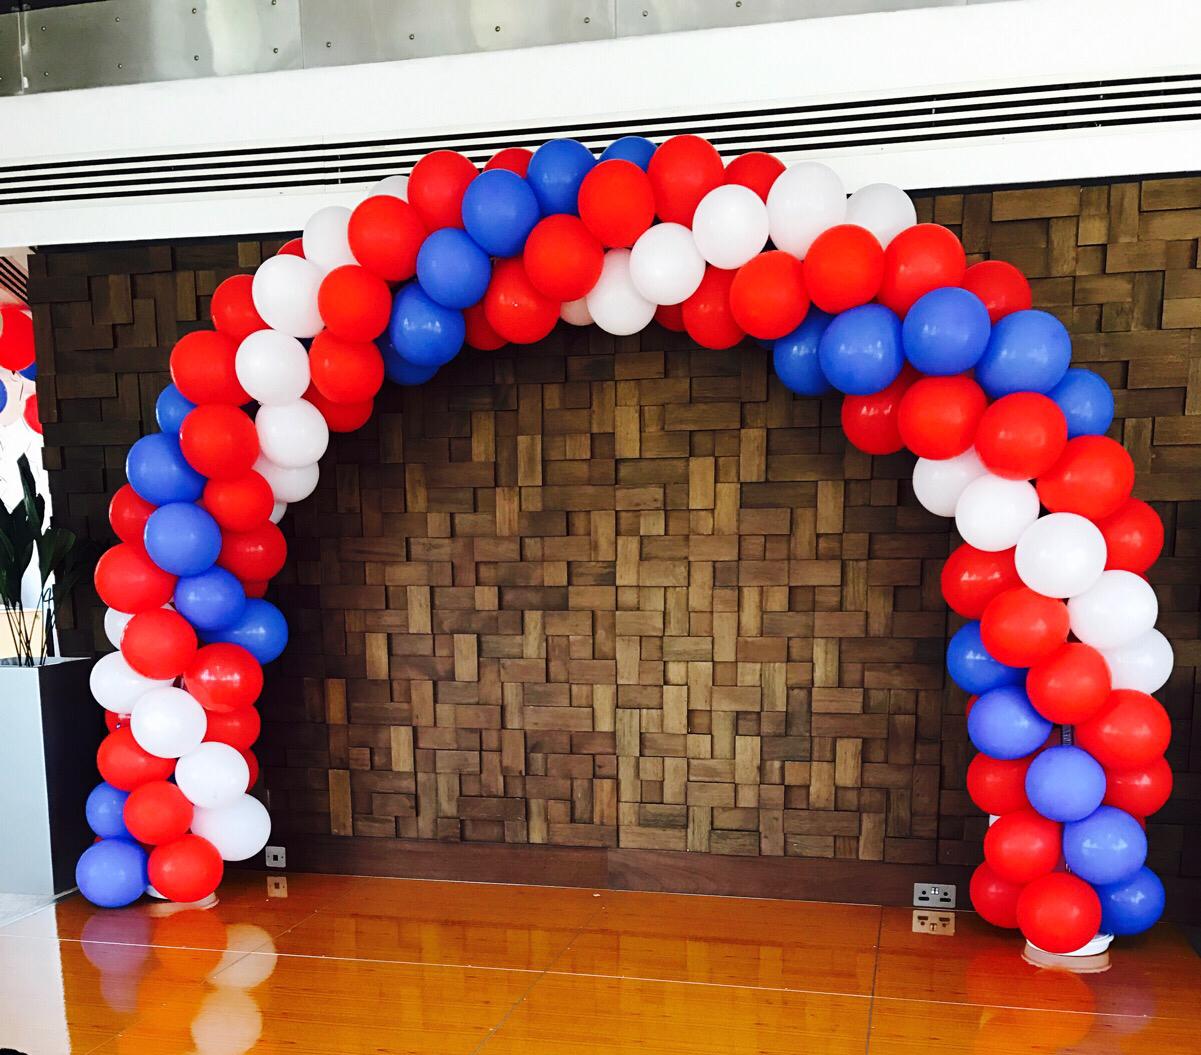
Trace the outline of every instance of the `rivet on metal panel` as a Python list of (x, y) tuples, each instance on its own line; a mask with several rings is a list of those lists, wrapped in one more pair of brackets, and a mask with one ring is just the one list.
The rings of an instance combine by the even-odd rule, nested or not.
[(501, 26), (497, 24), (494, 28), (494, 31), (499, 33), (500, 31), (501, 33)]
[(124, 68), (123, 63), (118, 63), (116, 68), (120, 70)]
[(201, 57), (197, 54), (198, 55), (194, 55), (194, 61), (199, 61)]
[(591, 20), (589, 16), (585, 16), (584, 18), (584, 22), (585, 24), (589, 24)]
[(415, 40), (415, 34), (410, 32), (409, 36), (409, 40)]
[(274, 46), (273, 51), (274, 55), (279, 53), (279, 48)]
[(326, 41), (325, 45), (327, 49), (332, 47), (332, 42), (330, 41)]

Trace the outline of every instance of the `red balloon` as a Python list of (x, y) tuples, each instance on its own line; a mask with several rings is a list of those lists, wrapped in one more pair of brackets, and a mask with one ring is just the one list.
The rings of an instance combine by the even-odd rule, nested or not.
[(367, 268), (356, 265), (343, 265), (330, 271), (321, 282), (318, 293), (318, 309), (328, 331), (333, 335), (347, 341), (371, 342), (382, 333), (388, 324), (392, 303), (391, 293), (386, 282)]
[(1133, 689), (1118, 689), (1112, 691), (1099, 711), (1091, 719), (1076, 726), (1076, 744), (1090, 753), (1108, 770), (1122, 771), (1148, 765), (1165, 752), (1171, 739), (1171, 722), (1163, 706), (1150, 695)]
[(1173, 773), (1166, 760), (1160, 756), (1143, 765), (1129, 769), (1106, 771), (1107, 782), (1104, 803), (1122, 809), (1136, 817), (1146, 817), (1152, 815), (1164, 806), (1170, 797), (1173, 787)]
[(1001, 594), (1022, 584), (1015, 567), (1015, 548), (993, 552), (979, 550), (967, 543), (962, 543), (950, 555), (944, 565), (941, 575), (941, 588), (943, 596), (952, 610), (968, 619), (979, 619), (991, 601)]
[(114, 732), (123, 726), (128, 724), (130, 716), (129, 714), (121, 715), (109, 710), (105, 709), (104, 716), (106, 727), (109, 732)]
[(220, 283), (213, 292), (210, 304), (210, 314), (215, 328), (235, 341), (239, 342), (252, 333), (268, 327), (255, 308), (252, 297), (253, 275), (235, 275)]
[(776, 339), (789, 333), (800, 325), (809, 309), (809, 297), (806, 290), (803, 264), (789, 253), (773, 250), (758, 254), (736, 271), (729, 292), (729, 305), (734, 321), (743, 331), (759, 339)]
[(960, 285), (966, 270), (966, 258), (962, 244), (953, 233), (941, 225), (926, 223), (907, 228), (895, 237), (884, 250), (883, 275), (877, 300), (903, 317), (915, 301), (925, 294), (940, 287)]
[(463, 314), (466, 328), (465, 341), (470, 347), (483, 351), (492, 351), (503, 347), (507, 342), (491, 326), (487, 320), (482, 301), (464, 310)]
[(201, 647), (184, 673), (183, 687), (208, 711), (221, 712), (233, 711), (253, 705), (264, 687), (262, 667), (250, 652), (240, 646), (228, 643), (216, 643)]
[(1056, 463), (1038, 477), (1036, 486), (1041, 503), (1051, 512), (1074, 512), (1096, 521), (1114, 514), (1130, 495), (1134, 482), (1134, 466), (1131, 456), (1115, 441), (1105, 436), (1085, 435), (1069, 440)]
[(965, 376), (938, 376), (919, 379), (909, 388), (901, 402), (898, 413), (898, 427), (903, 444), (918, 457), (941, 460), (952, 458), (968, 450), (988, 404), (987, 398), (978, 384)]
[(163, 780), (155, 780), (135, 788), (126, 800), (123, 811), (124, 822), (131, 835), (141, 843), (156, 845), (178, 839), (186, 833), (192, 822), (193, 806), (176, 784)]
[(1062, 454), (1067, 441), (1067, 424), (1064, 414), (1054, 402), (1046, 396), (1035, 392), (1020, 392), (1003, 396), (987, 408), (982, 417), (975, 439), (975, 447), (982, 460), (992, 473), (1007, 479), (1028, 480), (1038, 476), (1050, 469)]
[(303, 241), (301, 237), (297, 237), (287, 241), (281, 246), (276, 255), (293, 255), (304, 258), (303, 245)]
[(999, 816), (1030, 808), (1025, 789), (1026, 773), (1035, 755), (1013, 760), (1002, 760), (980, 753), (974, 757), (968, 767), (966, 779), (967, 790), (973, 803), (985, 813)]
[[(544, 296), (559, 302), (575, 300), (585, 296), (597, 282), (603, 266), (604, 252), (600, 242), (579, 217), (566, 214), (555, 214), (542, 219), (530, 233), (524, 246), (523, 265), (530, 282)], [(592, 170), (585, 182), (605, 164), (629, 164), (625, 162), (606, 162)]]
[(249, 750), (242, 750), (240, 753), (246, 762), (248, 767), (249, 773), (247, 787), (248, 791), (253, 788), (258, 781), (260, 772), (260, 766), (257, 757), (253, 751)]
[(26, 398), (23, 409), (23, 417), (25, 422), (29, 428), (40, 435), (43, 434), (43, 428), (40, 420), (38, 395), (35, 393)]
[(148, 862), (148, 875), (151, 885), (168, 900), (183, 903), (199, 902), (214, 892), (221, 881), (224, 866), (219, 852), (211, 842), (195, 834), (188, 834), (169, 842), (159, 845), (151, 852)]
[(673, 332), (684, 332), (683, 310), (680, 304), (674, 305), (661, 305), (656, 308), (655, 321), (664, 328)]
[(724, 167), (720, 154), (707, 140), (695, 135), (678, 135), (668, 139), (656, 149), (646, 170), (654, 192), (655, 210), (661, 220), (690, 226), (697, 206), (705, 195), (723, 183)]
[(348, 242), (355, 259), (366, 269), (387, 282), (399, 282), (414, 276), (416, 269), (416, 258), (421, 245), (429, 232), (423, 219), (416, 209), (406, 201), (390, 195), (374, 195), (361, 202), (352, 212), (348, 226)]
[(14, 305), (2, 305), (0, 309), (0, 367), (15, 371), (25, 369), (35, 361), (34, 329), (31, 316), (21, 307)]
[(1073, 641), (1065, 644), (1046, 658), (1031, 667), (1026, 677), (1026, 691), (1032, 705), (1043, 717), (1057, 724), (1077, 724), (1093, 717), (1105, 703), (1111, 690), (1111, 678), (1108, 665), (1100, 652), (1088, 645)]
[(274, 506), (274, 496), (269, 484), (258, 472), (252, 470), (238, 477), (230, 479), (211, 480), (206, 484), (200, 504), (211, 514), (223, 531), (245, 532), (268, 520)]
[(649, 228), (655, 217), (655, 196), (650, 177), (637, 165), (621, 158), (600, 162), (590, 170), (581, 183), (578, 195), (579, 216), (583, 223), (601, 244), (611, 248), (632, 246), (639, 236)]
[(1024, 884), (1049, 873), (1058, 865), (1061, 855), (1061, 825), (1041, 816), (1032, 809), (1022, 809), (1002, 816), (989, 827), (984, 839), (984, 856), (992, 871), (1001, 878), (1012, 883)]
[(529, 164), (532, 157), (532, 152), (526, 148), (510, 147), (498, 151), (487, 163), (484, 167), (485, 171), (500, 169), (511, 171), (524, 178), (527, 173)]
[(109, 506), (109, 521), (115, 533), (122, 541), (142, 545), (146, 521), (157, 507), (139, 496), (128, 483), (115, 492)]
[(972, 874), (969, 889), (971, 903), (976, 912), (987, 922), (995, 926), (1008, 929), (1016, 929), (1018, 925), (1017, 916), (1017, 903), (1023, 887), (1003, 879), (992, 870), (987, 863), (980, 863)]
[(172, 599), (177, 577), (160, 569), (149, 557), (140, 543), (124, 542), (112, 547), (101, 556), (95, 568), (94, 581), (99, 598), (109, 607), (124, 613), (137, 613), (159, 608)]
[(173, 679), (180, 676), (197, 651), (197, 635), (190, 623), (176, 611), (160, 608), (138, 613), (129, 620), (122, 634), (120, 648), (122, 655), (132, 669), (146, 677), (156, 679)]
[(287, 557), (287, 543), (281, 531), (277, 525), (268, 521), (248, 532), (223, 534), (221, 549), (216, 563), (231, 572), (241, 580), (256, 581), (271, 579), (282, 569)]
[(238, 381), (235, 370), (236, 342), (224, 333), (202, 330), (187, 334), (175, 344), (170, 357), (170, 371), (172, 380), (183, 396), (195, 404), (223, 403), (241, 406), (251, 400)]
[(267, 580), (248, 580), (242, 581), (243, 591), (247, 598), (263, 598), (265, 595), (270, 584)]
[(515, 344), (531, 344), (543, 339), (553, 330), (559, 318), (560, 303), (544, 295), (533, 285), (520, 259), (510, 258), (496, 263), (483, 303), (486, 320), (496, 334)]
[(1069, 953), (1081, 948), (1095, 936), (1101, 923), (1102, 910), (1098, 895), (1089, 884), (1075, 875), (1061, 872), (1043, 876), (1030, 883), (1020, 894), (1017, 905), (1017, 920), (1022, 934), (1033, 946), (1050, 953)]
[(1107, 547), (1106, 569), (1131, 571), (1142, 575), (1158, 558), (1164, 546), (1164, 527), (1161, 519), (1151, 506), (1139, 499), (1127, 498), (1115, 511), (1097, 522)]
[(1015, 667), (1029, 667), (1055, 653), (1065, 643), (1069, 630), (1069, 615), (1065, 602), (1038, 594), (1024, 585), (1001, 593), (988, 604), (981, 618), (980, 633), (985, 648), (998, 662)]
[(129, 725), (125, 725), (108, 734), (101, 743), (97, 752), (97, 766), (103, 780), (120, 790), (130, 791), (150, 781), (165, 780), (174, 772), (176, 759), (162, 758), (150, 754), (136, 743)]
[(312, 383), (320, 393), (334, 403), (359, 403), (373, 398), (379, 392), (385, 376), (382, 356), (377, 346), (370, 340), (346, 340), (325, 329), (314, 338), (310, 350), (310, 367)]
[(991, 322), (995, 323), (1001, 318), (1016, 311), (1030, 309), (1032, 305), (1032, 296), (1029, 283), (1019, 269), (1004, 261), (990, 260), (971, 265), (964, 274), (962, 287), (976, 295), (984, 304), (988, 310)]
[(238, 407), (221, 403), (200, 404), (184, 417), (179, 435), (181, 450), (186, 461), (201, 474), (214, 480), (227, 480), (242, 477), (251, 471), (259, 452), (258, 437), (253, 420)]
[(904, 446), (898, 426), (900, 404), (906, 392), (920, 375), (906, 362), (897, 378), (889, 385), (878, 392), (864, 396), (845, 396), (842, 402), (840, 416), (845, 437), (858, 449), (871, 455), (886, 455), (900, 451)]
[(825, 312), (835, 314), (871, 301), (880, 289), (884, 266), (884, 252), (875, 236), (864, 228), (851, 224), (840, 224), (826, 230), (814, 240), (804, 259), (805, 282), (814, 304)]
[(753, 190), (765, 203), (772, 185), (785, 168), (784, 164), (775, 156), (765, 152), (752, 151), (732, 159), (724, 170), (723, 183), (741, 185)]
[(224, 712), (208, 711), (207, 716), (208, 722), (204, 740), (224, 743), (234, 747), (240, 751), (248, 751), (258, 738), (261, 730), (261, 718), (256, 707), (248, 706), (234, 711)]
[(438, 150), (426, 155), (417, 162), (410, 175), (407, 191), (409, 201), (419, 214), (428, 230), (432, 231), (446, 227), (463, 228), (461, 204), (468, 186), (478, 173), (475, 165), (462, 154), (449, 150)]
[(704, 276), (697, 290), (682, 303), (682, 318), (687, 334), (698, 344), (709, 349), (725, 349), (738, 344), (744, 336), (744, 332), (734, 318), (730, 305), (730, 289), (735, 277), (735, 271), (720, 269), (707, 265)]
[(331, 432), (345, 433), (357, 430), (369, 420), (374, 410), (374, 398), (351, 402), (334, 402), (323, 395), (312, 383), (302, 397), (313, 405), (322, 413)]

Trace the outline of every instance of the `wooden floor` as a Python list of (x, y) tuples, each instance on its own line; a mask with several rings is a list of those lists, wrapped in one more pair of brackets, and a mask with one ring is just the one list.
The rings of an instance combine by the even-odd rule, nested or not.
[(959, 912), (954, 936), (914, 935), (911, 910), (878, 907), (303, 875), (281, 877), (241, 871), (226, 879), (218, 905), (205, 911), (146, 904), (119, 911), (98, 911), (76, 896), (0, 925), (0, 1045), (33, 1055), (184, 1055), (410, 1053), (699, 1055), (703, 1053), (950, 1053), (1195, 1054), (1199, 1048), (1201, 962), (1178, 929), (1162, 924), (1146, 937), (1118, 942), (1108, 971), (1088, 976), (1035, 968), (1020, 959), (1020, 941)]

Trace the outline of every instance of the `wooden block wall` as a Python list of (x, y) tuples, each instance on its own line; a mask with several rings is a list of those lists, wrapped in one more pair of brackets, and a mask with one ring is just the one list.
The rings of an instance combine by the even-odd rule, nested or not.
[[(946, 682), (942, 659), (951, 621), (938, 594), (939, 568), (954, 541), (948, 524), (923, 512), (911, 496), (909, 456), (873, 459), (846, 448), (835, 400), (794, 399), (773, 377), (766, 352), (754, 345), (713, 353), (657, 328), (627, 340), (565, 327), (536, 347), (466, 354), (421, 390), (387, 387), (367, 428), (332, 443), (318, 493), (285, 520), (292, 555), (274, 595), (290, 618), (294, 638), (265, 696), (264, 774), (278, 831), (294, 845), (308, 834), (688, 851), (707, 854), (975, 864), (985, 823), (963, 792), (967, 759), (962, 693)], [(1201, 723), (1195, 722), (1201, 531), (1201, 178), (923, 196), (919, 213), (960, 231), (971, 259), (1006, 258), (1032, 276), (1036, 304), (1059, 315), (1075, 333), (1075, 360), (1099, 370), (1117, 390), (1117, 435), (1136, 458), (1139, 492), (1164, 515), (1169, 548), (1152, 575), (1180, 666), (1162, 696), (1173, 717), (1177, 795), (1153, 827), (1153, 862), (1171, 876), (1201, 876), (1196, 806), (1201, 794)], [(215, 283), (275, 250), (280, 240), (50, 250), (31, 258), (48, 457), (57, 509), (96, 537), (104, 537), (107, 496), (122, 483), (124, 450), (149, 425), (173, 340), (202, 321)], [(94, 597), (82, 591), (63, 628), (70, 651), (106, 648)]]

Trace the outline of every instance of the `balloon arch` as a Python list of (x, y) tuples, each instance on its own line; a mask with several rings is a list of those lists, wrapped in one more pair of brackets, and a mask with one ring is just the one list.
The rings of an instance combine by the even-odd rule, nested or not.
[(967, 267), (963, 245), (946, 227), (917, 222), (912, 201), (896, 187), (874, 184), (849, 195), (829, 167), (752, 152), (725, 162), (705, 139), (681, 134), (657, 146), (637, 136), (617, 140), (598, 157), (574, 139), (500, 152), (482, 170), (453, 150), (429, 153), (404, 177), (385, 179), (357, 208), (326, 207), (254, 275), (227, 279), (211, 297), (213, 329), (185, 335), (170, 354), (172, 382), (156, 403), (160, 431), (135, 442), (109, 516), (120, 541), (100, 559), (95, 577), (115, 651), (97, 662), (90, 683), (110, 722), (87, 815), (100, 839), (79, 859), (78, 886), (96, 905), (122, 906), (152, 889), (178, 902), (201, 900), (219, 885), (224, 862), (251, 858), (268, 841), (268, 812), (252, 795), (263, 670), (286, 646), (286, 618), (262, 594), (287, 557), (279, 518), (314, 490), (330, 433), (364, 425), (384, 379), (411, 386), (428, 380), (466, 344), (484, 351), (542, 340), (562, 320), (628, 336), (656, 321), (708, 348), (730, 348), (748, 335), (771, 348), (777, 376), (796, 395), (843, 392), (841, 419), (849, 440), (867, 453), (914, 452), (913, 490), (926, 510), (953, 519), (963, 542), (947, 559), (940, 583), (949, 607), (968, 621), (948, 643), (948, 673), (966, 693), (973, 758), (966, 777), (972, 800), (993, 818), (970, 892), (978, 913), (1053, 953), (1081, 949), (1100, 931), (1124, 935), (1147, 929), (1163, 911), (1163, 887), (1146, 862), (1145, 821), (1170, 795), (1169, 717), (1153, 696), (1172, 671), (1172, 648), (1156, 629), (1157, 597), (1143, 575), (1164, 544), (1160, 517), (1132, 494), (1134, 463), (1108, 431), (1115, 401), (1097, 373), (1070, 367), (1070, 336), (1056, 317), (1032, 308), (1029, 284), (1012, 265), (991, 260)]

